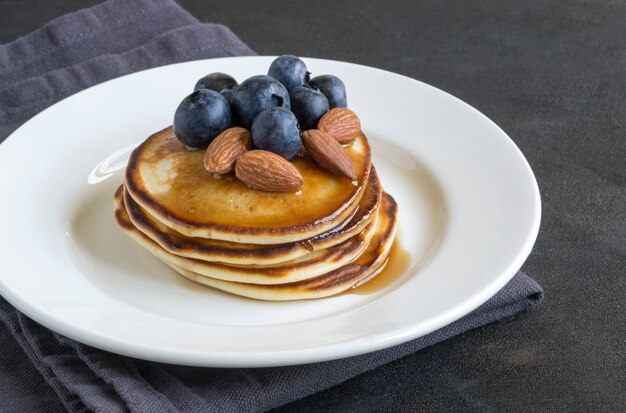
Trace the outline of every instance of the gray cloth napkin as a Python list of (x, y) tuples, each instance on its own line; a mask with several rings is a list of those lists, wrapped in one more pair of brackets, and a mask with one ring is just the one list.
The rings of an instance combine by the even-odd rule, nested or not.
[[(13, 341), (19, 345), (9, 347), (13, 353), (3, 354), (1, 359), (16, 364), (28, 359), (41, 375), (32, 379), (50, 387), (68, 411), (77, 412), (93, 410), (111, 412), (125, 411), (152, 412), (262, 411), (276, 407), (332, 386), (366, 371), (461, 333), (515, 314), (540, 303), (544, 290), (533, 280), (519, 271), (508, 284), (485, 304), (464, 318), (429, 335), (389, 349), (341, 360), (291, 367), (247, 369), (196, 368), (149, 362), (116, 355), (87, 346), (53, 332), (29, 319), (0, 297), (0, 337), (3, 342)], [(0, 141), (32, 116), (57, 101), (87, 87), (124, 74), (161, 65), (194, 59), (255, 54), (227, 28), (216, 24), (201, 24), (171, 0), (111, 1), (56, 19), (36, 32), (0, 47)], [(6, 401), (13, 397), (31, 397), (17, 391), (0, 395), (0, 400)]]

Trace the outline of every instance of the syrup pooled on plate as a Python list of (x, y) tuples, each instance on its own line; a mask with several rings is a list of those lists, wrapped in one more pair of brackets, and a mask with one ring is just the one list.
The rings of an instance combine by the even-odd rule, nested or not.
[(397, 236), (390, 251), (387, 263), (381, 271), (368, 280), (366, 280), (346, 292), (348, 293), (364, 295), (372, 294), (383, 290), (397, 282), (405, 273), (410, 266), (411, 256), (407, 250), (402, 245)]

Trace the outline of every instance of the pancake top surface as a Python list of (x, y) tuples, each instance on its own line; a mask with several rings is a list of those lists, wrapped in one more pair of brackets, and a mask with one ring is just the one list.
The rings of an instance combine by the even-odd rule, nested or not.
[(168, 251), (178, 255), (210, 261), (219, 261), (237, 264), (257, 264), (262, 265), (273, 264), (293, 259), (307, 254), (311, 251), (331, 247), (362, 231), (373, 219), (380, 202), (382, 190), (375, 168), (372, 166), (369, 179), (357, 209), (355, 213), (345, 225), (332, 231), (301, 241), (284, 244), (264, 245), (237, 243), (212, 239), (188, 237), (161, 223), (148, 214), (121, 187), (115, 196), (117, 205), (123, 204), (132, 222), (139, 230), (158, 243)]
[(357, 177), (356, 184), (344, 177), (339, 177), (324, 171), (308, 157), (296, 157), (292, 162), (304, 177), (304, 183), (300, 190), (291, 192), (267, 192), (253, 189), (229, 174), (217, 179), (205, 170), (203, 164), (204, 150), (189, 150), (178, 141), (170, 127), (151, 136), (134, 151), (129, 162), (126, 175), (126, 184), (133, 198), (160, 220), (165, 223), (173, 222), (186, 228), (206, 228), (237, 232), (249, 229), (262, 229), (279, 232), (281, 228), (306, 228), (319, 222), (330, 221), (357, 202), (367, 181), (371, 162), (369, 145), (363, 135), (359, 136), (346, 149), (352, 160)]

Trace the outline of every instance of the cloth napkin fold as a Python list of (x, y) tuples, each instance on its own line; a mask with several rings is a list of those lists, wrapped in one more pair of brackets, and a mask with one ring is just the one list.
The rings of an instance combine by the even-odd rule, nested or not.
[(34, 115), (61, 99), (95, 84), (136, 71), (168, 64), (205, 58), (247, 55), (255, 54), (225, 26), (217, 24), (202, 24), (173, 1), (158, 0), (152, 1), (111, 1), (58, 18), (37, 31), (8, 44), (0, 46), (0, 142), (19, 126)]
[[(426, 336), (386, 350), (340, 360), (290, 367), (247, 369), (196, 368), (149, 362), (116, 355), (84, 345), (55, 333), (27, 318), (0, 297), (0, 333), (16, 341), (23, 353), (10, 355), (16, 359), (28, 358), (68, 411), (77, 412), (93, 410), (111, 412), (125, 411), (150, 412), (264, 411), (315, 393), (369, 370), (461, 333), (515, 314), (540, 303), (544, 290), (533, 280), (519, 271), (507, 285), (486, 303), (472, 313), (450, 325)], [(0, 141), (32, 116), (57, 101), (87, 87), (121, 75), (156, 66), (195, 59), (255, 54), (227, 28), (221, 25), (200, 23), (171, 0), (111, 0), (103, 4), (58, 18), (37, 31), (8, 44), (0, 46)]]

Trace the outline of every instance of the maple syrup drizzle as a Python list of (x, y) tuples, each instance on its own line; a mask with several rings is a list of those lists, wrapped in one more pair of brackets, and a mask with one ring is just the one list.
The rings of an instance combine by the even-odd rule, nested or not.
[(395, 283), (405, 274), (411, 263), (411, 256), (407, 250), (402, 245), (397, 235), (391, 248), (387, 262), (384, 269), (369, 279), (347, 291), (349, 293), (364, 295), (375, 293), (384, 289)]

